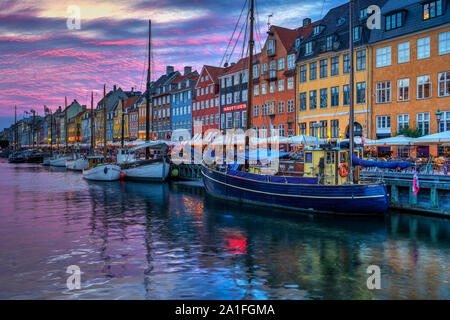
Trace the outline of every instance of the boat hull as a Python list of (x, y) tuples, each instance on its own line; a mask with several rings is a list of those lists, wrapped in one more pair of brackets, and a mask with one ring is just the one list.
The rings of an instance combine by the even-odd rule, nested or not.
[(159, 162), (140, 165), (121, 170), (124, 173), (125, 179), (129, 180), (142, 181), (163, 181), (167, 179), (168, 174), (170, 170), (170, 166), (167, 162)]
[(71, 160), (67, 160), (66, 163), (66, 167), (68, 170), (77, 171), (81, 171), (88, 168), (89, 164), (87, 159), (85, 159), (79, 158), (81, 159)]
[(101, 181), (112, 181), (119, 180), (121, 171), (120, 167), (116, 165), (112, 165), (108, 164), (109, 165), (102, 165), (91, 168), (92, 169), (83, 170), (83, 178), (88, 179), (86, 180)]
[(388, 199), (385, 186), (381, 184), (361, 184), (330, 186), (314, 184), (303, 184), (277, 183), (253, 180), (235, 176), (218, 171), (202, 166), (202, 172), (204, 184), (208, 193), (217, 197), (266, 206), (276, 207), (318, 213), (322, 213), (352, 215), (371, 215), (384, 213), (388, 207)]
[(61, 167), (66, 167), (66, 161), (70, 159), (71, 158), (65, 157), (60, 157), (62, 158), (52, 159), (50, 161), (50, 166)]

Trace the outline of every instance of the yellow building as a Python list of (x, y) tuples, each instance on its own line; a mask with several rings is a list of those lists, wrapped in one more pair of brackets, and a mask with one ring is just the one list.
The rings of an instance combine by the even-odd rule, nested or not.
[(69, 121), (68, 125), (68, 129), (69, 143), (77, 143), (81, 142), (82, 136), (82, 121), (83, 115), (89, 110), (84, 110), (80, 112), (79, 112), (76, 116), (71, 118)]
[[(126, 108), (123, 108), (126, 104), (125, 100), (120, 100), (118, 104), (114, 113), (113, 128), (113, 137), (114, 141), (120, 141), (122, 136), (122, 114)], [(127, 115), (126, 111), (123, 116), (124, 126), (124, 137), (125, 139), (129, 138), (128, 113)]]

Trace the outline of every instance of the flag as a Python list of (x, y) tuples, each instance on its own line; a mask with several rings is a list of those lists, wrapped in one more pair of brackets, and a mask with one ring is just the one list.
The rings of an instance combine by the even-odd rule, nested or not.
[(419, 181), (418, 176), (416, 171), (414, 169), (413, 182), (413, 194), (416, 195), (417, 195), (417, 192), (418, 194), (420, 188), (419, 187)]

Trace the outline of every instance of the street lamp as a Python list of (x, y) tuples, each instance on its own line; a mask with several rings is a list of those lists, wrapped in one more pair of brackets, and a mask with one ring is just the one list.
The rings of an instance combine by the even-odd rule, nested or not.
[(437, 131), (439, 134), (440, 130), (440, 126), (441, 114), (442, 114), (439, 109), (439, 107), (436, 113), (437, 127)]

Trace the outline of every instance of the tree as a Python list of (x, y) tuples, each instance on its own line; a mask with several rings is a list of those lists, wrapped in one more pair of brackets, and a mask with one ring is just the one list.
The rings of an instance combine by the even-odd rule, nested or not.
[(418, 129), (411, 129), (408, 127), (404, 127), (397, 132), (397, 136), (399, 135), (403, 135), (407, 137), (416, 138), (422, 136), (422, 132)]
[(9, 141), (7, 140), (0, 140), (0, 148), (7, 148), (9, 145)]

